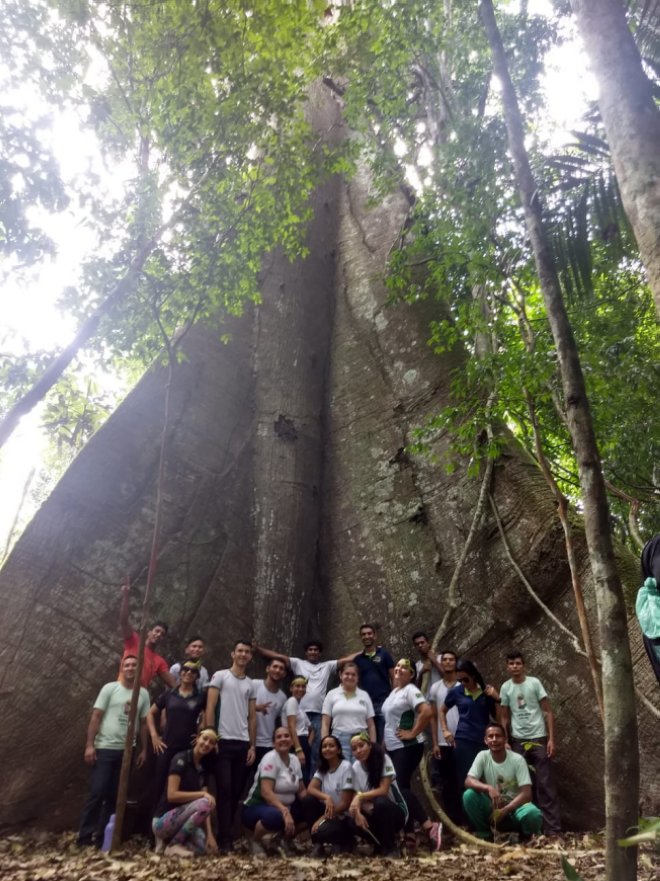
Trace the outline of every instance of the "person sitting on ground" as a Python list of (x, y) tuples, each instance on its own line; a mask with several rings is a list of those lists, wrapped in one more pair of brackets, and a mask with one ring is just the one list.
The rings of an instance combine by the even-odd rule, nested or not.
[[(208, 687), (210, 677), (207, 668), (202, 665), (201, 660), (205, 651), (205, 644), (203, 639), (199, 636), (193, 636), (189, 641), (185, 648), (184, 655), (185, 660), (191, 660), (198, 663), (200, 672), (197, 687), (201, 691)], [(169, 672), (175, 679), (178, 685), (179, 679), (181, 664), (178, 662), (171, 666)]]
[(353, 835), (348, 823), (348, 810), (354, 795), (351, 763), (343, 758), (341, 744), (334, 735), (328, 735), (321, 740), (319, 763), (302, 803), (304, 813), (314, 846), (312, 857), (323, 857), (325, 845), (331, 845), (336, 853), (351, 852), (353, 848)]
[[(206, 702), (206, 692), (202, 693), (198, 690), (199, 666), (195, 661), (188, 660), (180, 664), (180, 684), (176, 687), (160, 694), (149, 710), (147, 721), (153, 749), (157, 757), (155, 777), (156, 800), (160, 799), (166, 786), (172, 760), (175, 755), (190, 748), (198, 730), (200, 717)], [(158, 730), (163, 711), (165, 711), (165, 726), (161, 737)]]
[[(169, 671), (169, 667), (165, 659), (155, 652), (155, 648), (168, 632), (168, 626), (163, 622), (157, 622), (147, 631), (140, 681), (142, 687), (148, 688), (156, 677), (160, 678), (167, 687), (172, 688), (177, 684), (174, 677)], [(132, 628), (129, 618), (129, 604), (130, 582), (126, 579), (121, 588), (120, 619), (120, 626), (124, 642), (123, 657), (131, 655), (137, 657), (140, 639), (139, 634)]]
[(156, 852), (174, 856), (189, 856), (193, 853), (198, 855), (218, 850), (211, 826), (210, 816), (215, 806), (215, 799), (208, 791), (205, 761), (217, 748), (217, 735), (213, 729), (206, 728), (199, 733), (192, 748), (178, 753), (171, 761), (166, 790), (159, 803), (152, 823), (152, 827), (156, 842)]
[(305, 696), (307, 681), (304, 677), (297, 677), (292, 680), (290, 687), (291, 695), (287, 700), (282, 711), (282, 721), (285, 722), (291, 736), (294, 750), (301, 764), (303, 772), (303, 781), (307, 787), (311, 774), (311, 740), (313, 733), (307, 713), (301, 708), (300, 703)]
[(275, 730), (273, 740), (274, 748), (265, 755), (259, 764), (253, 784), (243, 804), (242, 823), (254, 833), (249, 847), (253, 856), (266, 856), (262, 840), (267, 832), (278, 833), (278, 843), (286, 854), (289, 850), (288, 843), (296, 834), (298, 825), (304, 822), (301, 800), (306, 795), (300, 763), (296, 755), (290, 752), (292, 741), (287, 728), (280, 727)]
[(441, 845), (441, 825), (431, 820), (412, 790), (412, 776), (422, 759), (424, 751), (424, 730), (430, 721), (433, 712), (415, 682), (415, 671), (410, 660), (404, 657), (396, 663), (394, 669), (394, 687), (382, 707), (385, 720), (384, 744), (394, 766), (398, 785), (405, 798), (409, 814), (405, 829), (406, 846), (411, 850), (416, 847), (415, 820), (419, 823), (434, 850), (439, 850)]
[(478, 838), (492, 839), (492, 829), (517, 832), (524, 838), (540, 833), (542, 825), (542, 815), (540, 809), (532, 803), (532, 785), (528, 766), (522, 756), (506, 748), (506, 733), (504, 727), (498, 723), (492, 723), (487, 726), (485, 738), (487, 749), (479, 752), (468, 772), (463, 800), (465, 813)]
[(340, 686), (328, 692), (322, 706), (321, 738), (333, 733), (341, 743), (343, 753), (350, 754), (352, 735), (366, 728), (372, 741), (376, 742), (376, 732), (374, 720), (374, 709), (371, 699), (367, 693), (358, 687), (359, 670), (354, 662), (347, 662), (342, 667), (340, 673)]
[[(456, 665), (458, 685), (447, 692), (443, 704), (438, 708), (442, 733), (447, 743), (454, 746), (457, 781), (459, 792), (463, 790), (467, 773), (478, 753), (482, 750), (486, 729), (490, 721), (496, 721), (496, 712), (499, 695), (492, 685), (486, 686), (480, 672), (471, 660), (461, 658)], [(455, 735), (449, 729), (447, 718), (448, 711), (455, 706), (459, 709), (459, 719)]]
[(373, 855), (395, 858), (400, 857), (398, 837), (408, 818), (408, 809), (404, 798), (396, 782), (396, 773), (390, 758), (378, 744), (371, 742), (370, 736), (365, 730), (351, 738), (351, 748), (355, 760), (353, 764), (353, 785), (355, 793), (349, 808), (349, 819), (353, 832), (374, 843)]

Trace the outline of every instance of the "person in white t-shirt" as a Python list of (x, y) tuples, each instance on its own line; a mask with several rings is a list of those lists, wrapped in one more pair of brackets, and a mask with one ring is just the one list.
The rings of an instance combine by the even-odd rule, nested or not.
[[(197, 684), (198, 689), (202, 691), (208, 687), (210, 677), (207, 668), (203, 666), (201, 662), (205, 649), (205, 644), (203, 640), (200, 636), (193, 636), (189, 641), (185, 649), (183, 656), (186, 661), (191, 660), (197, 662), (200, 670), (199, 677)], [(181, 663), (177, 662), (170, 667), (170, 674), (175, 678), (177, 686), (180, 679)]]
[(282, 711), (282, 723), (286, 725), (292, 738), (293, 747), (303, 769), (303, 779), (307, 787), (311, 776), (310, 772), (311, 764), (311, 748), (310, 737), (314, 737), (309, 718), (299, 704), (306, 694), (307, 681), (305, 677), (295, 677), (290, 684), (291, 695), (287, 700)]
[(395, 664), (393, 678), (394, 686), (382, 707), (385, 722), (384, 735), (384, 744), (395, 768), (398, 784), (405, 798), (409, 814), (405, 829), (406, 846), (411, 850), (416, 848), (417, 841), (414, 829), (415, 820), (419, 823), (434, 850), (439, 850), (441, 842), (441, 831), (440, 824), (431, 820), (412, 790), (412, 776), (422, 759), (424, 750), (424, 731), (430, 721), (432, 713), (431, 708), (418, 686), (414, 684), (415, 672), (409, 659), (403, 657)]
[(256, 703), (256, 755), (255, 762), (249, 769), (245, 785), (246, 789), (251, 786), (255, 775), (257, 766), (263, 756), (273, 748), (273, 736), (275, 729), (280, 723), (280, 716), (287, 699), (285, 694), (280, 685), (286, 675), (286, 668), (282, 659), (272, 659), (267, 663), (265, 679), (252, 679)]
[(218, 841), (220, 853), (226, 854), (233, 850), (233, 841), (231, 832), (234, 815), (244, 788), (248, 766), (254, 764), (256, 745), (256, 698), (252, 681), (245, 672), (252, 658), (251, 643), (239, 639), (235, 644), (231, 654), (232, 664), (229, 669), (217, 671), (213, 676), (209, 685), (205, 716), (205, 725), (218, 731), (220, 739), (216, 762), (216, 805), (218, 825)]
[(422, 631), (417, 631), (412, 635), (411, 639), (420, 656), (420, 660), (416, 661), (416, 678), (417, 684), (421, 687), (423, 683), (424, 674), (430, 673), (426, 687), (426, 692), (427, 700), (430, 687), (442, 678), (441, 655), (432, 651), (432, 645), (426, 633)]
[(347, 662), (353, 659), (354, 653), (343, 658), (327, 661), (321, 661), (323, 646), (319, 639), (309, 639), (304, 646), (305, 659), (290, 657), (255, 644), (253, 646), (254, 650), (266, 658), (281, 658), (292, 671), (295, 676), (304, 676), (307, 680), (306, 694), (300, 703), (302, 709), (307, 713), (313, 732), (310, 773), (314, 772), (318, 758), (318, 749), (321, 733), (321, 718), (323, 701), (326, 695), (331, 677)]
[(396, 773), (390, 757), (379, 744), (371, 742), (367, 731), (362, 731), (351, 738), (351, 749), (355, 760), (353, 764), (353, 783), (355, 794), (349, 808), (349, 821), (354, 832), (374, 844), (373, 854), (388, 857), (400, 857), (398, 841), (400, 831), (404, 826), (408, 817), (407, 805), (396, 781)]
[(359, 671), (355, 662), (346, 662), (341, 669), (340, 678), (340, 686), (328, 692), (322, 706), (322, 717), (321, 734), (322, 738), (331, 733), (337, 737), (345, 753), (350, 754), (350, 742), (353, 734), (366, 729), (372, 741), (376, 742), (375, 713), (371, 699), (367, 692), (358, 687)]
[[(433, 787), (440, 790), (441, 802), (450, 819), (459, 826), (463, 822), (462, 793), (458, 786), (454, 752), (454, 747), (447, 742), (439, 724), (439, 708), (443, 705), (448, 691), (458, 684), (456, 665), (458, 656), (452, 651), (444, 650), (440, 653), (442, 674), (442, 678), (431, 686), (428, 699), (432, 709), (432, 715), (430, 729), (434, 759), (431, 764), (431, 779)], [(452, 736), (455, 736), (459, 718), (458, 708), (454, 706), (446, 713), (447, 727)]]
[(323, 857), (325, 845), (331, 845), (336, 852), (351, 852), (353, 848), (353, 836), (348, 823), (348, 810), (354, 794), (351, 762), (343, 758), (341, 744), (334, 735), (328, 735), (321, 740), (319, 763), (302, 803), (304, 813), (314, 846), (312, 857)]
[(276, 832), (282, 835), (282, 844), (294, 837), (297, 831), (301, 831), (304, 819), (301, 801), (306, 794), (300, 763), (295, 755), (290, 752), (292, 741), (287, 728), (280, 727), (275, 730), (273, 741), (273, 749), (264, 756), (259, 764), (253, 784), (243, 804), (242, 815), (242, 823), (255, 834), (250, 845), (253, 856), (266, 856), (262, 842), (263, 836), (268, 832)]

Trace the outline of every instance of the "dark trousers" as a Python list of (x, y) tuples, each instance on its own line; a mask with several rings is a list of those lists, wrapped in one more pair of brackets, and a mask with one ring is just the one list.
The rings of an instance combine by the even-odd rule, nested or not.
[[(316, 832), (311, 835), (313, 843), (328, 844), (336, 844), (344, 847), (352, 842), (353, 836), (346, 817), (341, 818), (325, 819)], [(313, 796), (307, 794), (302, 801), (302, 808), (306, 823), (311, 832), (312, 826), (325, 813), (325, 804)]]
[[(310, 780), (313, 775), (318, 765), (321, 735), (322, 715), (323, 714), (311, 711), (306, 711), (310, 722), (311, 728), (314, 732), (313, 741), (311, 746)], [(344, 756), (346, 758), (352, 758)]]
[(455, 824), (460, 825), (463, 821), (463, 815), (461, 794), (458, 785), (455, 757), (455, 751), (453, 746), (440, 746), (441, 758), (432, 760), (432, 773), (431, 777), (433, 785), (439, 790), (441, 803), (448, 816)]
[(272, 745), (269, 747), (265, 747), (255, 746), (255, 753), (256, 757), (254, 763), (247, 767), (241, 797), (246, 796), (254, 781), (259, 763), (266, 753), (273, 749)]
[[(531, 776), (533, 785), (533, 802), (540, 808), (543, 818), (543, 830), (545, 835), (559, 834), (561, 830), (559, 804), (551, 759), (547, 755), (547, 737), (535, 738), (533, 742), (511, 738), (512, 749), (523, 756), (532, 770)], [(525, 743), (529, 745), (525, 748)]]
[[(376, 743), (383, 744), (384, 734), (385, 721), (384, 717), (380, 711), (379, 707), (376, 711), (375, 709), (374, 721), (376, 732)], [(347, 758), (351, 758), (344, 756)]]
[(249, 743), (245, 741), (223, 739), (219, 741), (215, 765), (216, 793), (216, 804), (218, 828), (218, 843), (220, 848), (227, 848), (232, 846), (232, 826), (237, 807), (243, 791), (247, 772), (246, 760), (249, 747)]
[(105, 828), (115, 808), (119, 780), (124, 750), (96, 749), (96, 763), (91, 767), (89, 782), (89, 791), (83, 810), (77, 843), (85, 845), (94, 843), (98, 848), (102, 845)]
[(408, 807), (409, 815), (406, 825), (406, 831), (412, 831), (416, 819), (421, 825), (428, 819), (427, 814), (412, 790), (412, 776), (418, 767), (424, 753), (424, 743), (414, 743), (414, 745), (396, 749), (389, 753), (396, 772), (397, 783)]
[(478, 753), (484, 749), (485, 745), (483, 742), (478, 742), (455, 738), (454, 755), (455, 760), (457, 785), (461, 795), (465, 787), (465, 779)]
[(397, 804), (387, 797), (381, 796), (369, 803), (374, 806), (371, 812), (363, 811), (369, 825), (369, 831), (367, 832), (356, 826), (353, 821), (349, 819), (349, 827), (353, 833), (358, 835), (376, 845), (375, 853), (388, 852), (397, 848), (397, 837), (405, 822), (405, 813)]
[(156, 756), (156, 764), (154, 776), (154, 790), (153, 794), (154, 806), (154, 810), (157, 805), (166, 788), (169, 774), (169, 768), (172, 760), (176, 754), (190, 747), (167, 747), (164, 751)]

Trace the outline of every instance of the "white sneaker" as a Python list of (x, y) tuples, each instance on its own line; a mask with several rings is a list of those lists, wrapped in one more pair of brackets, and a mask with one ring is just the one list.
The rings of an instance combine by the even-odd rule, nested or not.
[(160, 838), (156, 837), (155, 842), (154, 853), (158, 855), (163, 854), (166, 845), (164, 840)]
[(180, 858), (193, 858), (193, 853), (189, 850), (180, 844), (174, 843), (166, 847), (164, 851), (164, 856), (172, 856)]

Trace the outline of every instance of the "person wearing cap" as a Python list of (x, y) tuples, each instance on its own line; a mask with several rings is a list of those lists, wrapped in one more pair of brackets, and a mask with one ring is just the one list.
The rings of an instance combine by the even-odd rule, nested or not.
[[(180, 665), (180, 681), (179, 685), (160, 694), (150, 708), (147, 718), (147, 722), (153, 750), (157, 757), (155, 777), (155, 798), (160, 799), (167, 782), (169, 770), (172, 760), (176, 754), (190, 748), (198, 729), (198, 724), (206, 703), (206, 692), (200, 692), (197, 685), (199, 679), (200, 663), (189, 658)], [(161, 735), (158, 727), (164, 710), (166, 715), (165, 727)]]
[(164, 852), (166, 856), (180, 856), (187, 857), (217, 851), (217, 846), (211, 825), (210, 817), (215, 805), (215, 799), (208, 791), (208, 773), (207, 762), (217, 748), (217, 733), (212, 729), (206, 728), (199, 732), (192, 747), (176, 754), (170, 764), (166, 790), (161, 797), (152, 822), (152, 828), (156, 843), (156, 853)]
[(432, 709), (414, 681), (416, 672), (408, 658), (402, 658), (394, 666), (394, 687), (383, 705), (383, 714), (385, 719), (384, 744), (394, 766), (398, 783), (408, 806), (408, 816), (405, 828), (407, 846), (412, 850), (416, 846), (415, 821), (419, 823), (434, 851), (441, 847), (441, 831), (440, 824), (430, 819), (412, 790), (412, 776), (422, 759), (424, 750), (424, 731), (431, 719)]

